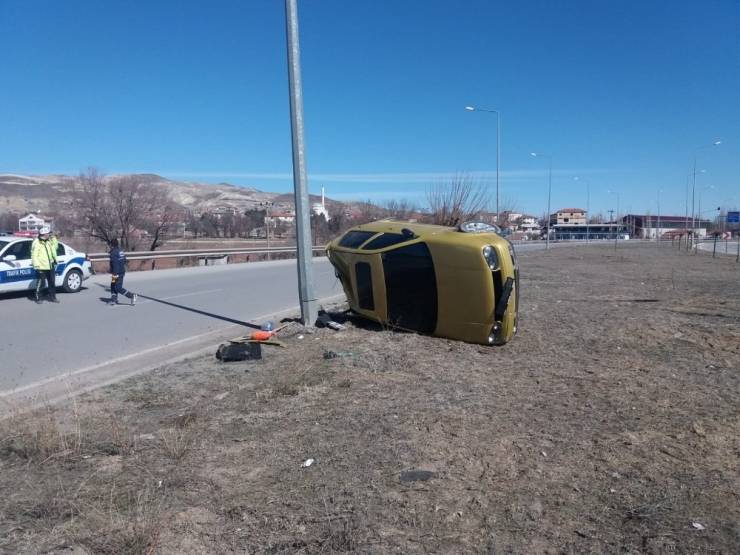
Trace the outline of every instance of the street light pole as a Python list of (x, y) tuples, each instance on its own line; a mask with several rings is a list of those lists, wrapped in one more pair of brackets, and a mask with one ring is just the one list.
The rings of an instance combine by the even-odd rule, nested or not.
[(659, 190), (658, 192), (657, 203), (657, 209), (658, 211), (657, 220), (656, 241), (659, 246), (660, 236), (660, 193), (663, 192)]
[(475, 108), (468, 105), (465, 109), (469, 111), (478, 111), (492, 113), (496, 113), (497, 125), (496, 154), (496, 163), (497, 167), (496, 172), (496, 224), (499, 225), (500, 209), (499, 205), (500, 201), (500, 112), (497, 110)]
[(549, 249), (550, 235), (550, 225), (551, 195), (552, 168), (552, 158), (553, 157), (535, 153), (533, 151), (532, 156), (537, 157), (543, 157), (548, 158), (549, 162), (549, 177), (548, 192), (547, 215), (547, 228), (546, 245), (546, 249)]
[(619, 217), (619, 211), (620, 195), (618, 192), (608, 191), (609, 194), (615, 194), (617, 197), (617, 218), (616, 217), (615, 220), (615, 247), (616, 249), (616, 244), (617, 238), (619, 231), (618, 227), (617, 220)]
[(695, 225), (695, 208), (694, 200), (695, 202), (696, 180), (696, 170), (698, 150), (714, 146), (717, 146), (721, 144), (721, 141), (717, 141), (711, 144), (698, 147), (695, 150), (693, 173), (692, 203), (692, 249), (694, 245), (693, 237)]
[[(684, 228), (686, 235), (686, 251), (690, 250), (689, 249), (688, 224), (688, 203), (689, 177), (693, 177), (691, 176), (695, 174), (689, 173), (686, 178), (686, 189), (685, 212), (685, 228)], [(701, 170), (697, 173), (705, 173), (706, 170)], [(693, 228), (692, 231), (693, 234)]]
[(575, 176), (575, 180), (584, 181), (587, 185), (587, 199), (586, 222), (586, 243), (589, 244), (589, 214), (590, 192), (590, 181)]
[(318, 308), (314, 280), (313, 255), (311, 242), (308, 185), (306, 161), (306, 151), (303, 110), (303, 101), (297, 7), (297, 0), (285, 0), (286, 26), (286, 35), (288, 50), (289, 89), (293, 162), (293, 176), (295, 199), (296, 233), (299, 299), (301, 308), (301, 321), (304, 326), (313, 326), (318, 316)]
[[(701, 230), (701, 197), (702, 193), (704, 190), (708, 190), (714, 188), (714, 186), (710, 186), (699, 190), (699, 201), (698, 205), (699, 213), (699, 224)], [(699, 236), (700, 238), (700, 233)]]

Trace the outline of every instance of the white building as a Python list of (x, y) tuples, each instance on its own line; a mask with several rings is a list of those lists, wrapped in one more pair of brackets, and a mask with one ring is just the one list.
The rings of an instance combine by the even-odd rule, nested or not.
[(39, 229), (45, 225), (50, 227), (51, 231), (54, 231), (54, 217), (48, 217), (38, 214), (31, 214), (19, 219), (19, 231), (32, 232), (38, 232)]
[(321, 203), (315, 203), (312, 208), (313, 214), (318, 216), (323, 215), (327, 222), (330, 218), (327, 210), (325, 204), (324, 188), (322, 185), (321, 194)]
[(522, 215), (519, 219), (521, 229), (526, 232), (531, 232), (537, 230), (539, 226), (538, 218), (534, 216), (530, 215)]

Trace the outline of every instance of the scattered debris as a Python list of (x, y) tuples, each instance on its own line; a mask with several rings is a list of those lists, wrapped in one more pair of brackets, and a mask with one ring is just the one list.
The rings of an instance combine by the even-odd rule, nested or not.
[(155, 435), (151, 433), (146, 433), (148, 434), (141, 434), (139, 437), (139, 439), (148, 440), (154, 440), (156, 439)]
[(400, 479), (402, 483), (405, 483), (417, 481), (428, 481), (436, 475), (435, 472), (428, 471), (412, 470), (401, 472)]
[(695, 529), (701, 531), (705, 530), (705, 526), (697, 522), (692, 523), (692, 525)]
[(224, 362), (253, 360), (262, 359), (260, 342), (238, 343), (232, 343), (228, 344), (221, 344), (216, 353), (216, 358)]
[(269, 321), (261, 325), (261, 330), (264, 331), (272, 331), (275, 329), (275, 325), (273, 321)]
[(673, 337), (676, 339), (678, 339), (682, 337), (683, 335), (682, 333), (678, 332), (676, 333), (675, 333)]
[(297, 337), (298, 339), (302, 339), (305, 337), (302, 335), (298, 335)]
[(331, 359), (339, 357), (343, 357), (352, 356), (355, 354), (354, 352), (346, 351), (335, 352), (330, 350), (324, 352), (323, 357), (325, 359)]
[(301, 464), (302, 469), (303, 468), (310, 467), (315, 461), (315, 459), (311, 458), (307, 459)]
[(251, 339), (260, 340), (268, 340), (272, 337), (277, 335), (277, 331), (264, 331), (260, 330), (255, 332), (251, 334)]
[(287, 347), (287, 344), (276, 340), (265, 340), (245, 338), (237, 338), (232, 340), (231, 339), (231, 343), (258, 343), (264, 345), (272, 345), (279, 346), (285, 348)]
[(214, 399), (216, 401), (220, 401), (222, 400), (229, 395), (229, 391), (222, 393), (215, 396)]
[(331, 328), (338, 331), (344, 330), (348, 329), (345, 326), (334, 321), (331, 318), (328, 313), (320, 314), (317, 320), (317, 326), (322, 328), (322, 326)]

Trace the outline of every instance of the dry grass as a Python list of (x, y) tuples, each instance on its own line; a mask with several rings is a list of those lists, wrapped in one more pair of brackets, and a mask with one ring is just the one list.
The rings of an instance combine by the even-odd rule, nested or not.
[[(737, 264), (653, 246), (594, 247), (519, 254), (523, 280), (519, 337), (498, 349), (409, 334), (335, 314), (347, 331), (289, 329), (279, 337), (289, 348), (263, 348), (263, 360), (221, 364), (212, 356), (186, 361), (122, 383), (66, 407), (52, 408), (5, 425), (1, 434), (0, 552), (24, 554), (327, 554), (333, 553), (680, 554), (734, 554), (740, 544), (740, 410), (740, 296)], [(433, 471), (428, 481), (401, 481), (403, 471)], [(348, 355), (325, 359), (326, 350)]]

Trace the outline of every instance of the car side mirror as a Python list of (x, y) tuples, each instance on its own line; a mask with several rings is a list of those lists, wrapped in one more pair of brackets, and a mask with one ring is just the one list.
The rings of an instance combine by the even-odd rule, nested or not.
[(8, 255), (3, 258), (3, 261), (9, 262), (13, 262), (16, 260), (16, 256), (11, 254), (12, 255)]

